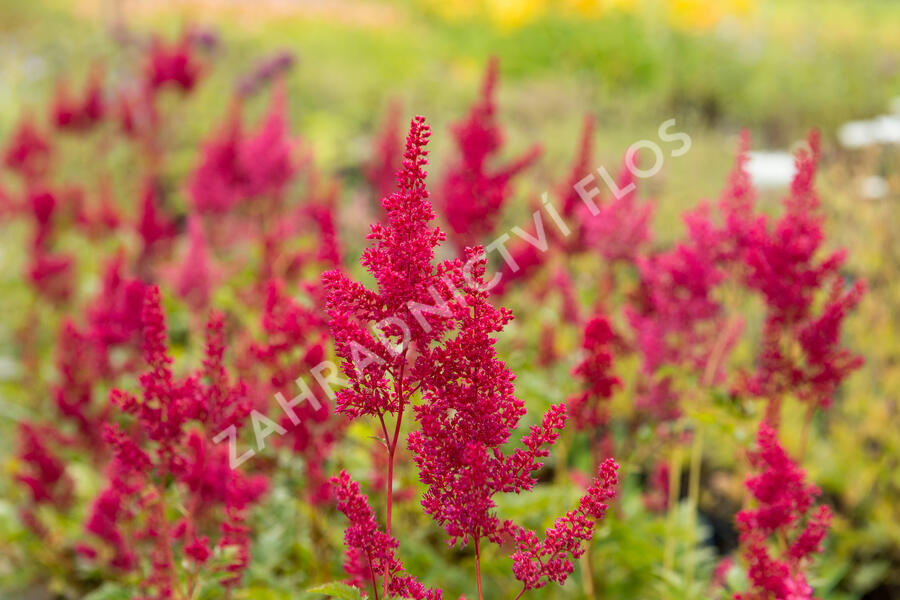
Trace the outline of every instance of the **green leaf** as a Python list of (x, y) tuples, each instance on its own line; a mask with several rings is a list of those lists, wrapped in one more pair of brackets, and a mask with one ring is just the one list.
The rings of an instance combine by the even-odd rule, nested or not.
[(339, 600), (362, 600), (362, 596), (359, 589), (340, 582), (331, 582), (309, 589), (309, 593), (317, 593), (324, 594)]
[(132, 596), (127, 589), (116, 584), (107, 583), (86, 595), (83, 600), (129, 600)]

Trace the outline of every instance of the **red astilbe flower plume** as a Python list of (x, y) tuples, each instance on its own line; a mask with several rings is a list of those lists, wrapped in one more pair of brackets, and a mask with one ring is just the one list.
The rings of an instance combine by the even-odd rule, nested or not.
[(230, 108), (225, 124), (205, 145), (203, 154), (190, 179), (188, 190), (195, 209), (205, 214), (227, 212), (251, 199), (267, 199), (270, 203), (279, 201), (286, 187), (296, 175), (299, 166), (292, 156), (297, 143), (291, 139), (288, 131), (286, 97), (283, 82), (273, 88), (268, 111), (256, 130), (246, 134), (243, 127), (240, 102), (235, 102)]
[(148, 258), (156, 254), (177, 235), (177, 229), (174, 220), (164, 213), (160, 205), (161, 199), (161, 191), (158, 182), (148, 178), (144, 183), (141, 195), (141, 211), (136, 224), (137, 231), (142, 241), (142, 257)]
[(188, 186), (188, 192), (192, 201), (192, 207), (196, 210), (207, 213), (225, 213), (240, 201), (246, 182), (246, 177), (241, 161), (241, 146), (243, 138), (240, 104), (233, 104), (230, 108), (224, 124), (219, 131), (206, 142), (198, 165), (192, 174)]
[[(346, 516), (350, 523), (344, 534), (347, 556), (345, 566), (353, 582), (358, 585), (365, 580), (370, 580), (377, 598), (378, 579), (387, 575), (389, 583), (387, 591), (390, 595), (417, 600), (439, 600), (444, 596), (440, 590), (425, 587), (415, 577), (405, 574), (403, 565), (395, 555), (395, 551), (399, 545), (396, 539), (380, 530), (366, 496), (361, 493), (358, 483), (352, 480), (347, 472), (342, 470), (339, 476), (331, 479), (335, 491), (338, 509)], [(360, 572), (360, 567), (364, 568), (366, 572)]]
[[(568, 177), (559, 187), (558, 194), (560, 205), (557, 209), (568, 228), (567, 236), (544, 214), (540, 217), (548, 247), (543, 250), (536, 245), (523, 240), (511, 250), (512, 260), (517, 268), (513, 269), (505, 260), (501, 278), (495, 288), (496, 293), (502, 295), (509, 284), (532, 277), (553, 255), (561, 250), (571, 252), (580, 249), (582, 234), (585, 224), (581, 218), (577, 221), (570, 218), (580, 214), (578, 210), (582, 202), (576, 191), (575, 185), (591, 172), (592, 140), (594, 129), (594, 118), (588, 115), (584, 120), (581, 140)], [(535, 237), (540, 238), (540, 232), (536, 232)], [(535, 210), (542, 210), (540, 206)]]
[(757, 450), (750, 455), (751, 463), (760, 473), (749, 478), (746, 484), (757, 504), (757, 508), (740, 511), (736, 517), (740, 534), (741, 552), (748, 566), (749, 591), (735, 596), (736, 600), (809, 600), (813, 598), (813, 592), (806, 579), (806, 568), (813, 555), (819, 552), (830, 522), (831, 513), (827, 506), (821, 505), (814, 510), (813, 502), (820, 493), (817, 487), (805, 482), (805, 473), (787, 455), (779, 443), (774, 429), (765, 422), (760, 425), (757, 437)]
[(504, 456), (501, 450), (525, 412), (524, 403), (515, 397), (513, 391), (514, 376), (496, 354), (494, 337), (513, 316), (508, 310), (491, 307), (483, 279), (486, 263), (480, 248), (467, 250), (470, 283), (466, 285), (462, 271), (455, 273), (459, 287), (464, 290), (465, 300), (454, 304), (452, 309), (459, 333), (427, 353), (431, 371), (423, 381), (423, 404), (414, 408), (421, 429), (409, 435), (408, 442), (420, 472), (420, 480), (428, 486), (422, 502), (424, 509), (445, 529), (452, 543), (467, 544), (485, 538), (499, 544), (504, 527), (494, 513), (493, 496), (500, 492), (520, 492), (530, 490), (536, 482), (531, 473), (542, 466), (540, 460), (550, 454), (547, 448), (555, 442), (566, 419), (564, 405), (550, 407), (540, 426), (535, 426), (522, 440), (523, 448)]
[(101, 69), (95, 68), (91, 73), (86, 83), (81, 98), (73, 98), (64, 81), (58, 85), (51, 110), (51, 120), (57, 129), (65, 131), (78, 132), (86, 132), (102, 121), (106, 112), (106, 107), (103, 95), (103, 78)]
[[(760, 292), (766, 302), (767, 312), (760, 358), (756, 371), (748, 380), (747, 387), (753, 393), (773, 400), (791, 391), (811, 406), (828, 407), (839, 384), (863, 362), (861, 358), (840, 346), (840, 331), (844, 317), (857, 305), (865, 290), (865, 283), (859, 280), (846, 289), (839, 270), (844, 261), (846, 251), (840, 250), (818, 259), (824, 241), (823, 220), (813, 182), (819, 155), (819, 135), (814, 131), (809, 138), (809, 150), (799, 150), (796, 159), (796, 171), (789, 195), (784, 199), (785, 213), (771, 225), (765, 218), (756, 219), (748, 229), (749, 247), (744, 258), (747, 269), (747, 286)], [(826, 297), (820, 313), (814, 314), (813, 307), (816, 296), (825, 293)]]
[(212, 310), (206, 328), (205, 354), (201, 371), (202, 381), (199, 387), (200, 401), (194, 416), (208, 426), (209, 431), (216, 433), (232, 425), (239, 428), (253, 408), (247, 393), (247, 384), (242, 380), (231, 384), (224, 360), (226, 350), (224, 329), (225, 323), (223, 314)]
[(339, 190), (336, 183), (330, 182), (321, 193), (315, 195), (303, 206), (302, 210), (308, 221), (312, 223), (319, 236), (318, 245), (315, 259), (332, 268), (342, 268), (342, 249), (338, 234), (337, 220), (338, 194)]
[(169, 86), (186, 93), (192, 90), (203, 73), (203, 67), (195, 55), (189, 35), (183, 35), (179, 40), (171, 44), (166, 43), (158, 37), (154, 37), (151, 41), (144, 69), (144, 83), (147, 89), (152, 93)]
[(112, 403), (135, 417), (142, 433), (155, 443), (158, 463), (166, 474), (178, 469), (177, 446), (184, 432), (183, 427), (193, 415), (197, 405), (195, 398), (198, 384), (194, 378), (178, 381), (171, 368), (173, 360), (168, 354), (167, 331), (158, 286), (150, 286), (145, 294), (142, 315), (142, 352), (144, 361), (151, 369), (139, 377), (143, 398), (139, 399), (125, 391), (114, 389), (110, 396)]
[(4, 151), (3, 159), (6, 166), (20, 175), (29, 181), (40, 179), (49, 171), (52, 154), (52, 147), (48, 139), (35, 125), (31, 118), (25, 116), (21, 120), (8, 141)]
[[(474, 544), (478, 558), (481, 537), (500, 545), (504, 535), (518, 530), (509, 522), (502, 523), (493, 512), (495, 493), (528, 491), (537, 483), (533, 476), (565, 422), (565, 406), (553, 406), (521, 440), (522, 447), (504, 455), (502, 450), (525, 411), (524, 404), (513, 395), (513, 373), (496, 357), (495, 336), (511, 318), (511, 312), (490, 305), (484, 279), (486, 261), (481, 247), (467, 249), (463, 258), (433, 266), (434, 250), (444, 237), (440, 230), (428, 224), (434, 217), (425, 186), (425, 146), (430, 133), (421, 116), (412, 120), (403, 169), (398, 174), (400, 191), (382, 200), (389, 222), (372, 226), (373, 245), (364, 252), (362, 260), (379, 285), (375, 292), (335, 271), (323, 277), (328, 294), (329, 323), (350, 386), (338, 393), (339, 409), (352, 417), (371, 415), (381, 420), (389, 455), (387, 528), (390, 532), (391, 469), (405, 407), (417, 391), (422, 391), (423, 403), (413, 408), (420, 428), (409, 435), (408, 444), (427, 489), (422, 506), (448, 533), (451, 543)], [(348, 540), (348, 571), (357, 585), (374, 563), (393, 561), (396, 543), (389, 533), (378, 535), (370, 509), (349, 510), (351, 523), (365, 523), (365, 527), (354, 527)], [(405, 575), (392, 580), (393, 567), (382, 566), (387, 590), (406, 583)], [(396, 415), (394, 436), (390, 436), (383, 417), (390, 412)], [(373, 323), (385, 332), (385, 339), (376, 340), (366, 327)], [(585, 510), (599, 515), (599, 501), (585, 500)], [(357, 498), (358, 494), (345, 476), (345, 496)], [(559, 554), (572, 548), (561, 532)], [(379, 544), (391, 550), (386, 556), (373, 554)], [(577, 539), (587, 530), (573, 515), (572, 522), (578, 522)], [(406, 353), (411, 349), (416, 353), (411, 368)], [(376, 575), (369, 575), (377, 591)]]
[(100, 451), (102, 446), (101, 428), (106, 419), (108, 410), (94, 406), (94, 388), (104, 375), (104, 359), (98, 345), (89, 333), (81, 331), (72, 321), (68, 320), (63, 323), (58, 336), (56, 366), (59, 378), (53, 389), (54, 401), (61, 417), (73, 423), (77, 430), (80, 442), (87, 448), (96, 453)]
[(622, 165), (616, 186), (619, 191), (605, 202), (599, 205), (599, 211), (595, 214), (584, 204), (578, 206), (577, 211), (578, 235), (574, 239), (577, 248), (598, 252), (609, 262), (619, 261), (632, 263), (639, 257), (652, 236), (650, 223), (653, 216), (654, 204), (648, 201), (639, 201), (637, 193), (636, 178), (626, 165)]
[(698, 375), (708, 385), (719, 382), (724, 376), (722, 365), (724, 357), (736, 341), (741, 328), (729, 324), (724, 308), (715, 296), (716, 289), (727, 278), (727, 272), (719, 262), (716, 248), (689, 238), (672, 249), (637, 260), (641, 281), (635, 305), (626, 308), (626, 315), (635, 334), (635, 342), (642, 358), (642, 372), (648, 379), (643, 382), (637, 403), (640, 410), (652, 418), (664, 420), (679, 416), (678, 399), (672, 396), (669, 377), (657, 377), (658, 370), (665, 365), (676, 366)]
[[(337, 392), (338, 411), (353, 417), (364, 415), (381, 416), (386, 413), (401, 414), (423, 373), (415, 368), (407, 369), (407, 353), (410, 347), (422, 352), (446, 331), (449, 316), (441, 305), (448, 295), (442, 278), (452, 267), (450, 263), (434, 268), (434, 249), (445, 237), (439, 228), (428, 225), (434, 216), (425, 185), (426, 146), (431, 131), (420, 116), (411, 121), (404, 157), (404, 167), (398, 174), (399, 191), (382, 200), (388, 223), (372, 225), (368, 239), (376, 242), (364, 251), (361, 262), (373, 276), (378, 286), (377, 291), (371, 291), (338, 270), (323, 274), (330, 328), (350, 386)], [(377, 339), (366, 327), (376, 323), (386, 335), (384, 340)], [(404, 349), (396, 351), (394, 344), (402, 344)]]
[(147, 285), (138, 279), (124, 276), (125, 253), (120, 250), (109, 262), (105, 268), (101, 289), (88, 308), (88, 323), (91, 337), (97, 342), (103, 352), (106, 369), (113, 368), (109, 364), (109, 356), (113, 347), (129, 344), (137, 348), (142, 327), (142, 312)]
[(513, 571), (517, 579), (522, 580), (524, 590), (541, 588), (550, 582), (563, 584), (574, 569), (573, 560), (578, 559), (585, 551), (584, 544), (591, 539), (595, 522), (605, 516), (608, 507), (607, 502), (616, 496), (618, 466), (613, 459), (607, 459), (601, 465), (595, 478), (576, 508), (554, 522), (554, 526), (546, 531), (543, 541), (534, 533), (520, 527), (515, 530), (516, 550), (513, 554)]
[(54, 251), (53, 246), (62, 212), (62, 208), (55, 192), (45, 188), (33, 188), (27, 191), (27, 206), (30, 210), (35, 225), (31, 253), (27, 267), (28, 279), (38, 293), (50, 302), (63, 303), (69, 299), (73, 286), (73, 270), (74, 260), (71, 255)]
[(612, 348), (619, 340), (606, 316), (598, 314), (591, 318), (585, 326), (582, 347), (586, 354), (584, 358), (575, 368), (573, 374), (584, 382), (585, 391), (569, 401), (569, 412), (575, 422), (575, 427), (581, 430), (605, 426), (608, 420), (607, 403), (622, 382), (614, 373)]
[(17, 458), (22, 464), (21, 471), (16, 474), (16, 480), (23, 484), (29, 491), (30, 501), (21, 511), (22, 521), (35, 533), (44, 534), (45, 530), (38, 517), (36, 510), (38, 506), (46, 504), (61, 510), (66, 509), (71, 503), (74, 487), (73, 482), (67, 473), (65, 463), (56, 454), (49, 442), (59, 443), (63, 441), (59, 433), (51, 427), (24, 423), (19, 424), (19, 447)]
[(297, 166), (292, 156), (296, 143), (290, 138), (287, 116), (287, 101), (284, 81), (279, 81), (273, 88), (269, 106), (265, 116), (255, 131), (241, 144), (242, 159), (248, 174), (247, 189), (245, 193), (250, 197), (270, 196), (279, 197), (296, 173)]
[(219, 269), (213, 264), (204, 228), (202, 219), (193, 214), (188, 220), (188, 244), (184, 254), (178, 265), (171, 273), (171, 277), (174, 283), (174, 287), (179, 296), (187, 302), (194, 309), (200, 311), (206, 309), (220, 275)]
[(494, 95), (498, 74), (498, 62), (493, 58), (488, 65), (483, 83), (481, 97), (472, 107), (467, 118), (453, 127), (453, 132), (459, 152), (459, 156), (445, 174), (440, 193), (443, 211), (453, 239), (459, 249), (480, 243), (494, 231), (503, 207), (511, 193), (511, 180), (535, 161), (541, 153), (540, 147), (536, 146), (504, 167), (494, 167), (489, 163), (493, 162), (503, 143), (503, 134), (496, 120), (496, 110)]
[(559, 196), (561, 200), (560, 211), (563, 217), (574, 217), (583, 202), (577, 192), (576, 184), (593, 171), (593, 139), (596, 120), (591, 114), (584, 117), (582, 128), (582, 134), (578, 149), (570, 168), (568, 177), (559, 188)]

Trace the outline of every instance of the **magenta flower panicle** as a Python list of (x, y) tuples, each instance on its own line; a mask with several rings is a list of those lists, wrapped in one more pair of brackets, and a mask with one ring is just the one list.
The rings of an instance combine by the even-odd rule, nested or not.
[(747, 564), (750, 587), (748, 591), (735, 596), (736, 600), (813, 600), (813, 591), (807, 582), (806, 571), (810, 560), (819, 552), (830, 523), (831, 513), (826, 504), (814, 508), (813, 504), (820, 491), (816, 486), (805, 482), (805, 473), (790, 458), (778, 442), (776, 431), (767, 422), (761, 422), (757, 436), (757, 448), (750, 456), (751, 464), (758, 469), (758, 474), (748, 478), (746, 485), (757, 504), (756, 508), (741, 510), (736, 517), (740, 533), (741, 553)]
[(510, 196), (513, 178), (537, 160), (541, 153), (541, 148), (537, 145), (505, 166), (497, 167), (492, 164), (503, 143), (503, 133), (497, 122), (496, 108), (494, 96), (499, 70), (498, 62), (496, 57), (489, 62), (483, 82), (480, 99), (473, 105), (466, 119), (453, 126), (452, 130), (460, 154), (445, 174), (440, 190), (441, 205), (453, 238), (460, 251), (469, 246), (481, 243), (485, 237), (492, 233), (501, 215), (501, 211)]

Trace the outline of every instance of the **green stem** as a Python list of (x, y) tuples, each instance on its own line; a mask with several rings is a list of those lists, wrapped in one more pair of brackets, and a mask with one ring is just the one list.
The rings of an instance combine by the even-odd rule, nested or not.
[(669, 468), (668, 512), (667, 519), (667, 531), (664, 548), (663, 567), (669, 571), (674, 567), (675, 539), (675, 526), (678, 500), (680, 495), (680, 482), (681, 448), (677, 441), (671, 453)]
[(696, 538), (697, 514), (699, 506), (700, 477), (702, 465), (703, 437), (702, 429), (698, 427), (695, 432), (691, 450), (691, 454), (688, 489), (690, 512), (689, 532), (691, 537), (691, 547), (687, 555), (687, 560), (685, 578), (686, 589), (690, 588), (693, 582), (695, 570), (695, 551), (698, 540)]

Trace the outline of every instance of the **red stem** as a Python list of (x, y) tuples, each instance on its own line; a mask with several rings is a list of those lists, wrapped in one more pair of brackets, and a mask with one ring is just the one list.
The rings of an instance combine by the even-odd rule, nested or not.
[[(386, 533), (390, 538), (391, 532), (393, 497), (393, 470), (395, 453), (402, 424), (403, 413), (405, 408), (405, 400), (403, 392), (403, 378), (405, 367), (406, 350), (404, 350), (402, 357), (403, 363), (400, 367), (400, 371), (395, 390), (399, 400), (398, 405), (397, 416), (393, 436), (388, 440), (387, 431), (382, 415), (381, 421), (385, 434), (385, 440), (388, 447), (387, 488), (386, 507)], [(387, 598), (387, 591), (389, 580), (389, 574), (386, 570), (384, 580), (384, 594)]]
[(483, 595), (481, 574), (480, 559), (480, 555), (479, 538), (476, 537), (474, 546), (475, 550), (475, 558), (476, 580), (478, 596), (478, 600), (483, 600)]
[(371, 581), (374, 593), (375, 599), (379, 600), (379, 595), (378, 591), (377, 580), (372, 566), (371, 555), (368, 551), (367, 554), (367, 561), (369, 569)]

